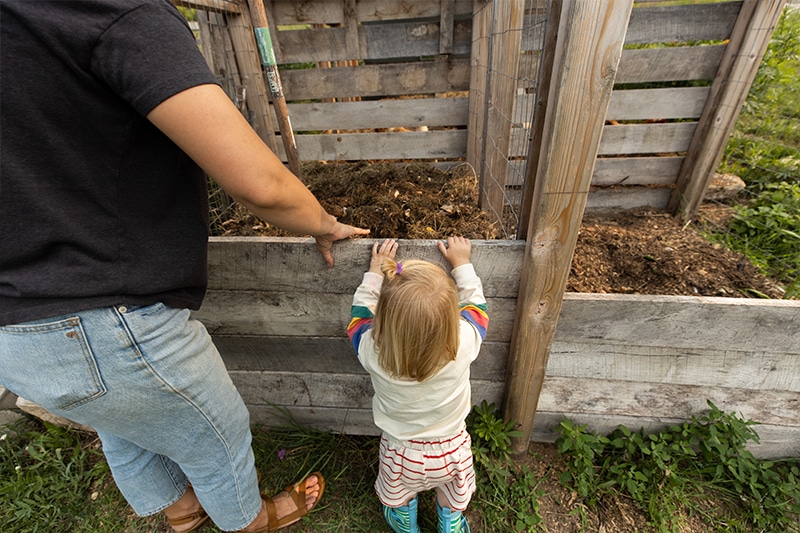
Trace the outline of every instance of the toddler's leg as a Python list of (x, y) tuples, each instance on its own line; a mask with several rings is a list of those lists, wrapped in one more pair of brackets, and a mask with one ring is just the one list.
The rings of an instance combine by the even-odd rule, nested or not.
[(453, 510), (452, 506), (448, 500), (444, 491), (437, 487), (436, 492), (436, 506), (438, 518), (437, 525), (437, 533), (469, 533), (470, 531), (466, 518), (462, 511)]
[(420, 533), (417, 520), (418, 512), (418, 499), (416, 496), (405, 505), (400, 507), (389, 507), (383, 504), (383, 513), (385, 519), (395, 533)]

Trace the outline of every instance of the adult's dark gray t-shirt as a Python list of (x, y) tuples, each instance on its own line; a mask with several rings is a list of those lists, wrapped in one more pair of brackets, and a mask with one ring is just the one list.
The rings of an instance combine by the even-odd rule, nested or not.
[(202, 57), (187, 23), (168, 0), (44, 1), (0, 0), (1, 59), (0, 64), (0, 325), (20, 323), (108, 305), (146, 305), (160, 301), (172, 307), (196, 309), (201, 305), (206, 285), (208, 210), (205, 173), (144, 117), (157, 105), (184, 89), (217, 82)]

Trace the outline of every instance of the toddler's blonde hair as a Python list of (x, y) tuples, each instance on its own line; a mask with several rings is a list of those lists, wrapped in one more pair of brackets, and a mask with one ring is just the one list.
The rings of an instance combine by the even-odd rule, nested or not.
[(434, 375), (440, 368), (456, 358), (459, 346), (459, 303), (456, 285), (449, 275), (439, 266), (423, 260), (410, 260), (399, 263), (386, 258), (381, 265), (384, 278), (374, 317), (374, 338), (379, 351), (379, 365), (393, 376), (423, 381)]

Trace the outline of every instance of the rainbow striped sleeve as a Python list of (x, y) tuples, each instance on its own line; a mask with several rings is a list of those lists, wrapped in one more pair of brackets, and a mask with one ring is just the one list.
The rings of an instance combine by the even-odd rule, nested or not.
[(485, 339), (488, 323), (487, 307), (486, 303), (478, 304), (470, 303), (462, 306), (460, 311), (461, 317), (474, 326), (478, 332), (482, 340)]
[(363, 334), (367, 332), (372, 326), (374, 314), (365, 306), (353, 305), (351, 308), (351, 320), (347, 329), (347, 334), (357, 354)]

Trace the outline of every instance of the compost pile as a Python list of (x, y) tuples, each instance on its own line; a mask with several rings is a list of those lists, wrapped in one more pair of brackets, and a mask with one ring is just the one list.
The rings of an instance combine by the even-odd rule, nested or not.
[[(652, 210), (642, 209), (601, 218), (583, 218), (567, 288), (571, 292), (664, 295), (684, 295), (782, 298), (782, 292), (776, 283), (762, 275), (745, 256), (711, 243), (701, 236), (694, 226), (683, 227), (670, 215)], [(423, 163), (403, 165), (388, 163), (363, 162), (342, 164), (306, 163), (303, 169), (305, 183), (329, 212), (345, 223), (370, 229), (372, 238), (435, 239), (458, 235), (474, 239), (503, 239), (515, 237), (516, 225), (513, 215), (505, 213), (503, 226), (478, 208), (477, 184), (471, 169), (464, 164), (446, 172)], [(241, 207), (226, 215), (219, 234), (226, 236), (291, 236), (282, 230), (272, 227), (249, 214)]]

